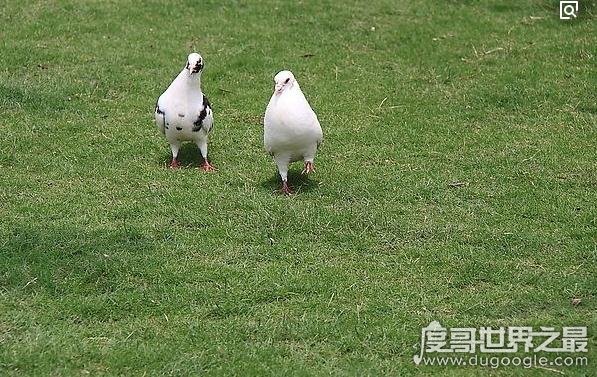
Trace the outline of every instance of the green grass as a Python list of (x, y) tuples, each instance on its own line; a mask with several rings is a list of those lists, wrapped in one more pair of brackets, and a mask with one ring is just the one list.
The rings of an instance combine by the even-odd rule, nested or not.
[[(436, 319), (447, 327), (589, 325), (589, 368), (556, 368), (569, 375), (595, 375), (597, 262), (597, 99), (595, 2), (584, 1), (577, 21), (559, 21), (557, 1), (530, 0), (313, 2), (181, 1), (171, 5), (126, 1), (20, 2), (9, 0), (0, 10), (0, 375), (418, 375), (560, 375), (548, 369), (416, 367), (411, 358), (418, 350), (420, 329)], [(300, 165), (293, 166), (291, 181), (298, 193), (290, 198), (276, 194), (278, 179), (273, 161), (263, 150), (261, 118), (273, 87), (273, 74), (282, 69), (292, 69), (320, 119), (326, 140), (316, 159), (317, 172), (307, 180), (300, 177)], [(153, 103), (195, 49), (207, 60), (202, 84), (214, 107), (216, 121), (209, 152), (218, 172), (208, 175), (197, 169), (197, 149), (189, 145), (181, 154), (188, 167), (174, 172), (166, 168), (170, 150), (152, 122)]]

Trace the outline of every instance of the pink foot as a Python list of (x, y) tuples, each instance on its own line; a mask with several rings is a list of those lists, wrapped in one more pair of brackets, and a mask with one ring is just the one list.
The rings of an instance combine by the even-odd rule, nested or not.
[(212, 165), (206, 160), (205, 160), (201, 166), (202, 170), (206, 172), (211, 172), (216, 170), (216, 168)]
[(302, 174), (309, 174), (315, 172), (314, 165), (312, 162), (305, 162), (305, 166), (302, 172)]
[(284, 195), (291, 195), (292, 193), (291, 189), (290, 188), (287, 183), (287, 182), (284, 181), (282, 184), (281, 191)]
[(180, 165), (177, 159), (175, 158), (173, 158), (169, 166), (172, 169), (176, 169), (180, 167)]

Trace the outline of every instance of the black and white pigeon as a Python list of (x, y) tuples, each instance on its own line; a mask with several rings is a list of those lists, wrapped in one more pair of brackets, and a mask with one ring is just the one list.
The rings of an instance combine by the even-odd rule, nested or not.
[(275, 85), (273, 94), (266, 109), (264, 120), (264, 144), (266, 149), (273, 157), (277, 165), (282, 182), (281, 191), (288, 196), (291, 192), (287, 182), (288, 168), (290, 163), (301, 160), (305, 161), (303, 173), (309, 173), (314, 172), (314, 158), (317, 150), (323, 139), (323, 133), (317, 117), (305, 97), (291, 71), (282, 71), (274, 76)]
[(203, 158), (202, 169), (207, 172), (215, 169), (208, 161), (208, 136), (213, 126), (213, 113), (207, 97), (201, 91), (201, 76), (204, 66), (204, 59), (197, 53), (191, 53), (187, 59), (186, 65), (162, 95), (158, 98), (155, 110), (155, 118), (156, 124), (161, 133), (164, 134), (170, 145), (172, 153), (171, 169), (179, 167), (178, 154), (182, 141), (192, 141), (197, 145)]

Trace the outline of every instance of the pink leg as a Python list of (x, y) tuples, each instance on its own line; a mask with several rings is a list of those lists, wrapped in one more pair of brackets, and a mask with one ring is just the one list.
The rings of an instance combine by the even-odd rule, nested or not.
[(309, 174), (315, 172), (314, 166), (313, 162), (305, 162), (305, 166), (302, 172), (302, 174)]
[(292, 193), (292, 192), (286, 181), (283, 181), (282, 183), (281, 192), (285, 195), (291, 195)]
[(176, 158), (173, 158), (169, 166), (172, 169), (176, 169), (180, 167), (180, 164)]
[(207, 160), (204, 160), (204, 161), (201, 166), (202, 170), (206, 172), (211, 172), (216, 170), (214, 166), (210, 164)]

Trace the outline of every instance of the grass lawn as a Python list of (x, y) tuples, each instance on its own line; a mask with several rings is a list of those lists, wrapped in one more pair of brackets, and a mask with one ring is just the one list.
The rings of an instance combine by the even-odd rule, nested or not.
[[(8, 1), (0, 9), (0, 375), (215, 375), (383, 375), (520, 376), (595, 375), (597, 310), (597, 38), (594, 1), (582, 1), (579, 19), (559, 21), (557, 0), (350, 1), (181, 1), (168, 5), (152, 1)], [(589, 326), (589, 367), (505, 368), (415, 366), (421, 329), (435, 319), (447, 327), (518, 326)], [(290, 182), (299, 193), (289, 198), (275, 193), (280, 181), (273, 161), (263, 150), (261, 119), (273, 88), (273, 75), (284, 68), (292, 70), (321, 121), (326, 139), (316, 159), (317, 172), (308, 178), (300, 177), (301, 163), (291, 167)], [(154, 102), (183, 66), (190, 51), (199, 51), (207, 61), (202, 83), (216, 114), (209, 155), (218, 172), (202, 173), (196, 147), (189, 145), (180, 152), (186, 168), (169, 170), (170, 148), (153, 123)]]

